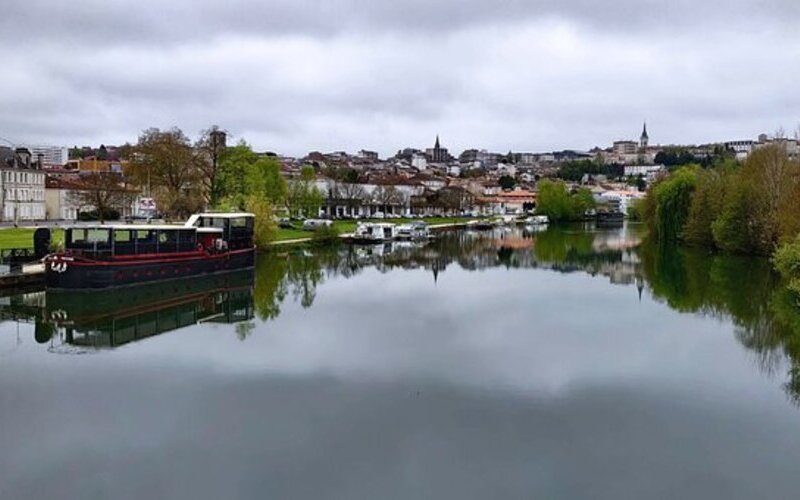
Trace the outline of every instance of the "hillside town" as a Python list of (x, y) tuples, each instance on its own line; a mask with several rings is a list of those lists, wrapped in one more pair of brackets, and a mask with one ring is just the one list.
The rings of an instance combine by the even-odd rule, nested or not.
[[(429, 148), (404, 148), (384, 159), (375, 151), (363, 150), (356, 152), (311, 152), (299, 158), (271, 152), (253, 152), (254, 156), (276, 163), (288, 186), (302, 177), (320, 194), (315, 208), (303, 211), (303, 216), (333, 219), (350, 218), (384, 218), (418, 216), (445, 216), (520, 215), (534, 211), (541, 179), (561, 179), (569, 190), (588, 189), (596, 201), (611, 210), (627, 215), (631, 201), (643, 197), (647, 186), (670, 169), (688, 163), (707, 165), (722, 161), (742, 161), (753, 151), (772, 144), (781, 144), (792, 158), (800, 153), (797, 139), (763, 134), (752, 140), (737, 140), (701, 145), (653, 145), (645, 123), (638, 140), (620, 139), (603, 148), (541, 152), (491, 152), (484, 149), (468, 149), (455, 156), (437, 135)], [(2, 222), (18, 224), (23, 222), (110, 219), (143, 219), (175, 215), (174, 191), (185, 199), (198, 198), (198, 208), (215, 209), (218, 201), (209, 196), (224, 156), (234, 148), (226, 132), (214, 126), (195, 144), (186, 143), (186, 164), (172, 165), (176, 172), (196, 170), (199, 175), (186, 175), (172, 185), (173, 202), (140, 145), (65, 146), (17, 144), (0, 145), (0, 199)], [(277, 216), (292, 211), (288, 206), (274, 208)]]

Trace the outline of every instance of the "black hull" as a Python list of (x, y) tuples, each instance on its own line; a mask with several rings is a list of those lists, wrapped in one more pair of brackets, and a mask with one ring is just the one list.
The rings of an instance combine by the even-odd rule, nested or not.
[(216, 255), (196, 256), (181, 259), (130, 263), (114, 262), (92, 264), (67, 262), (66, 270), (59, 272), (48, 265), (46, 271), (46, 285), (48, 289), (73, 290), (92, 290), (169, 280), (227, 272), (235, 270), (253, 268), (255, 261), (255, 249), (246, 249)]

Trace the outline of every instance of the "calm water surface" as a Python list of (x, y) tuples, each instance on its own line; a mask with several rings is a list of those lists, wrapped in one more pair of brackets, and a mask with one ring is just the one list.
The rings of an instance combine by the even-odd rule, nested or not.
[(633, 226), (622, 229), (552, 228), (543, 232), (512, 231), (451, 233), (427, 245), (400, 244), (321, 251), (293, 250), (261, 257), (254, 275), (248, 273), (91, 295), (29, 292), (0, 300), (0, 498), (214, 498), (797, 498), (800, 478), (800, 310), (783, 291), (766, 261), (639, 245), (639, 231)]

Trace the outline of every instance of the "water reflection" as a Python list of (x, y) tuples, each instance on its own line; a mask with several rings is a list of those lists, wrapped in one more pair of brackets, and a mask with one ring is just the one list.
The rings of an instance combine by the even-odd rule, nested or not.
[(253, 319), (253, 275), (251, 271), (238, 271), (232, 273), (163, 282), (98, 292), (50, 292), (40, 291), (6, 297), (0, 306), (2, 318), (35, 324), (34, 336), (37, 343), (47, 345), (52, 352), (75, 353), (93, 349), (112, 348), (177, 330), (188, 326), (207, 322), (237, 324), (236, 332), (243, 339), (253, 328), (245, 322)]
[(800, 403), (800, 308), (794, 298), (785, 290), (766, 259), (716, 254), (694, 249), (657, 246), (643, 240), (644, 230), (638, 224), (616, 229), (598, 229), (592, 226), (574, 226), (537, 231), (503, 228), (488, 232), (463, 231), (444, 234), (429, 244), (393, 243), (369, 247), (352, 246), (311, 252), (307, 250), (283, 252), (260, 260), (256, 269), (257, 281), (255, 308), (260, 319), (274, 319), (280, 312), (280, 305), (289, 295), (306, 307), (312, 306), (318, 285), (333, 276), (352, 277), (368, 267), (387, 272), (395, 268), (428, 270), (435, 282), (454, 264), (464, 270), (479, 270), (493, 267), (546, 269), (564, 273), (580, 272), (607, 278), (611, 283), (635, 287), (639, 299), (646, 286), (654, 298), (681, 312), (700, 314), (733, 321), (737, 340), (756, 354), (759, 367), (767, 374), (778, 374), (788, 362), (786, 392), (795, 403)]
[(800, 304), (785, 288), (767, 260), (757, 258), (716, 254), (697, 249), (660, 246), (646, 242), (639, 249), (645, 279), (655, 298), (662, 300), (677, 311), (703, 314), (731, 321), (735, 327), (735, 336), (740, 343), (756, 354), (758, 365), (766, 374), (778, 374), (788, 364), (785, 386), (787, 394), (796, 404), (800, 402)]
[(264, 255), (258, 259), (254, 274), (248, 271), (93, 294), (64, 294), (33, 292), (0, 299), (0, 314), (3, 319), (35, 323), (35, 341), (56, 352), (84, 352), (88, 349), (112, 348), (207, 321), (233, 324), (236, 335), (243, 340), (256, 332), (255, 317), (263, 323), (277, 319), (287, 299), (307, 308), (313, 306), (319, 289), (328, 280), (353, 278), (368, 268), (384, 273), (399, 269), (428, 271), (434, 284), (445, 277), (451, 265), (470, 272), (497, 267), (512, 269), (539, 269), (562, 273), (583, 273), (607, 279), (613, 284), (630, 286), (640, 299), (645, 288), (657, 300), (680, 312), (699, 314), (733, 322), (735, 338), (756, 356), (757, 364), (767, 374), (786, 377), (785, 390), (791, 399), (800, 404), (800, 308), (764, 259), (713, 254), (700, 250), (658, 246), (642, 241), (644, 231), (639, 225), (599, 229), (589, 224), (540, 230), (521, 228), (498, 228), (492, 231), (463, 231), (444, 233), (427, 243), (396, 242), (369, 246), (342, 246), (330, 248), (296, 248)]

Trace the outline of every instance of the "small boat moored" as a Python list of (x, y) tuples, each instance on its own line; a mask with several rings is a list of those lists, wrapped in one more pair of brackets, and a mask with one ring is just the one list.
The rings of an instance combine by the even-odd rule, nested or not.
[(408, 224), (402, 224), (397, 227), (397, 239), (418, 240), (430, 238), (430, 231), (428, 226), (425, 222), (419, 221), (415, 221)]
[(358, 224), (355, 231), (350, 239), (354, 242), (359, 243), (377, 243), (394, 240), (398, 236), (397, 225), (392, 223), (383, 223), (365, 222)]

